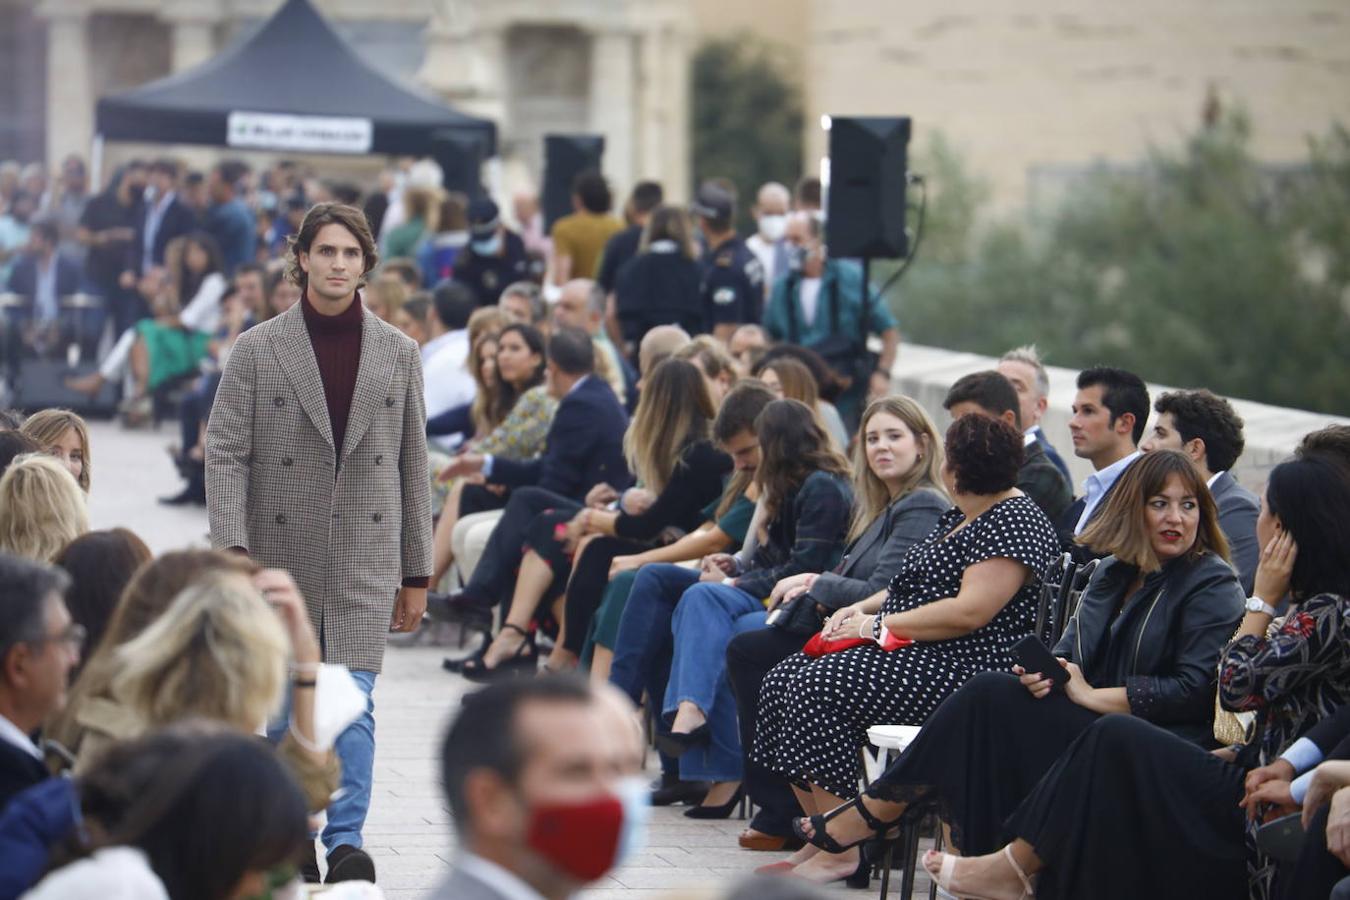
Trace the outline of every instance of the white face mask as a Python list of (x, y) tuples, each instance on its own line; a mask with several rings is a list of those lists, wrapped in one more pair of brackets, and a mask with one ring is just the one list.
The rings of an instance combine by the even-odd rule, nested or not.
[(787, 215), (766, 215), (759, 216), (758, 223), (759, 234), (767, 241), (773, 243), (782, 239), (786, 233), (787, 221)]

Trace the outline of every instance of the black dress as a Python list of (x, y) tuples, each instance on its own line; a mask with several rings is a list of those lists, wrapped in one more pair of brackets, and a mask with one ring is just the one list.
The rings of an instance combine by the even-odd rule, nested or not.
[[(1164, 726), (1189, 740), (1212, 747), (1214, 679), (1220, 654), (1243, 614), (1243, 591), (1229, 563), (1211, 553), (1195, 559), (1175, 559), (1145, 579), (1132, 596), (1124, 596), (1139, 570), (1112, 557), (1105, 558), (1084, 591), (1080, 606), (1054, 653), (1079, 664), (1088, 683), (1098, 688), (1125, 687), (1132, 714)], [(952, 831), (953, 843), (969, 856), (992, 852), (1004, 843), (1004, 822), (1073, 741), (1100, 716), (1073, 702), (1059, 689), (1039, 701), (1011, 674), (991, 672), (977, 675), (938, 708), (909, 747), (868, 791), (869, 796), (911, 804), (914, 816), (935, 804)]]
[(1156, 726), (1132, 716), (1107, 715), (1088, 727), (1059, 759), (1009, 820), (1009, 834), (1028, 842), (1045, 865), (1038, 877), (1036, 896), (1042, 900), (1196, 900), (1200, 898), (1239, 900), (1247, 895), (1248, 882), (1243, 834), (1245, 813), (1238, 805), (1244, 794), (1244, 770)]
[(910, 550), (890, 585), (881, 611), (884, 616), (957, 595), (967, 567), (992, 558), (1011, 558), (1035, 573), (988, 624), (966, 635), (938, 642), (920, 642), (890, 653), (872, 643), (813, 659), (797, 652), (773, 668), (763, 680), (752, 759), (799, 784), (814, 784), (839, 797), (856, 795), (860, 748), (866, 745), (866, 729), (879, 723), (922, 724), (944, 699), (978, 672), (1011, 667), (1008, 647), (1031, 629), (1040, 576), (1059, 546), (1052, 526), (1042, 511), (1026, 496), (1017, 496), (999, 502), (953, 534), (965, 517), (957, 507), (945, 512), (930, 535)]

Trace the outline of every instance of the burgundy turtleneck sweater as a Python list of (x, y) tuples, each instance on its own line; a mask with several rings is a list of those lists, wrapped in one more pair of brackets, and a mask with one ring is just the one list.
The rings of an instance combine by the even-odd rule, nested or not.
[[(311, 304), (306, 295), (302, 295), (302, 312), (320, 373), (330, 422), (337, 461), (341, 460), (345, 434), (360, 364), (363, 321), (363, 305), (358, 294), (344, 311), (334, 316), (323, 315)], [(401, 580), (404, 587), (427, 588), (429, 576), (410, 576)]]
[(341, 461), (344, 438), (359, 368), (361, 352), (363, 308), (359, 297), (355, 297), (345, 311), (333, 316), (322, 314), (311, 303), (305, 294), (301, 300), (304, 319), (321, 376), (337, 461)]

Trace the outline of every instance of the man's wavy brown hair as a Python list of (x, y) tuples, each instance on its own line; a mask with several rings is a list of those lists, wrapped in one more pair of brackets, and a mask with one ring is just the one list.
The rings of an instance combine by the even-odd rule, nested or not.
[(378, 265), (379, 257), (377, 248), (364, 212), (356, 207), (337, 203), (319, 203), (310, 208), (302, 222), (298, 233), (287, 238), (287, 277), (303, 290), (307, 290), (307, 275), (299, 264), (299, 254), (308, 253), (318, 232), (324, 227), (331, 224), (341, 225), (355, 238), (361, 247), (363, 255), (363, 271), (357, 287), (364, 286), (367, 275)]

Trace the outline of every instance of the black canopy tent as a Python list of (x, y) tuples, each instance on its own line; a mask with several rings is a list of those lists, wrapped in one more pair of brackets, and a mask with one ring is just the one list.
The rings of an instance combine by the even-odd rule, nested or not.
[(306, 0), (288, 0), (250, 39), (192, 69), (97, 101), (96, 138), (104, 140), (202, 144), (252, 150), (356, 154), (402, 154), (435, 156), (447, 173), (477, 169), (476, 163), (496, 154), (496, 124), (459, 112), (432, 98), (402, 85), (368, 65)]

